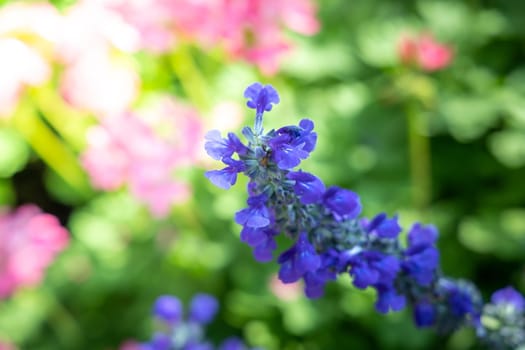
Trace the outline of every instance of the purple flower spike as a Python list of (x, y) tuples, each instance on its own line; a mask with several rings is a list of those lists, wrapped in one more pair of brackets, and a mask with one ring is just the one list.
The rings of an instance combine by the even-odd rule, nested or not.
[(218, 310), (218, 303), (216, 299), (210, 295), (206, 294), (198, 294), (191, 300), (190, 312), (189, 316), (190, 320), (202, 324), (206, 324), (212, 321), (216, 314)]
[(256, 114), (261, 114), (265, 111), (271, 111), (272, 108), (272, 104), (278, 104), (280, 100), (279, 96), (276, 90), (270, 85), (266, 85), (264, 86), (260, 83), (256, 82), (247, 87), (244, 93), (244, 97), (250, 99), (247, 101), (247, 105), (249, 108), (256, 109)]
[(302, 129), (302, 140), (304, 143), (303, 149), (308, 152), (312, 152), (314, 150), (317, 140), (317, 134), (314, 132), (312, 132), (314, 128), (314, 124), (312, 120), (308, 119), (302, 119), (299, 123), (299, 125)]
[(244, 350), (248, 349), (245, 346), (244, 342), (239, 339), (235, 337), (231, 337), (223, 341), (223, 342), (220, 347), (219, 350)]
[(255, 259), (259, 262), (268, 262), (273, 260), (273, 251), (277, 249), (277, 244), (273, 236), (268, 236), (266, 240), (260, 244), (255, 247), (253, 252)]
[(325, 187), (323, 183), (320, 179), (313, 175), (306, 172), (299, 171), (295, 172), (290, 172), (287, 176), (290, 180), (295, 180), (294, 189), (295, 193), (299, 196), (303, 204), (310, 204), (318, 202), (322, 196), (325, 191)]
[(350, 262), (351, 267), (350, 274), (353, 278), (353, 283), (357, 288), (364, 289), (370, 286), (379, 284), (388, 285), (392, 284), (396, 277), (400, 269), (400, 263), (396, 257), (383, 254), (379, 252), (371, 251), (368, 251), (352, 256)]
[(158, 332), (160, 333), (155, 333), (152, 339), (152, 340), (147, 343), (141, 345), (140, 349), (143, 350), (169, 350), (171, 346), (171, 339), (168, 335)]
[(525, 300), (522, 294), (521, 294), (511, 286), (507, 287), (499, 290), (494, 293), (491, 298), (491, 302), (497, 305), (504, 304), (512, 306), (516, 311), (520, 312), (524, 311), (525, 307)]
[(313, 121), (304, 118), (299, 124), (299, 127), (295, 126), (286, 126), (279, 129), (275, 132), (275, 136), (269, 141), (269, 145), (272, 151), (272, 157), (273, 159), (280, 169), (287, 170), (291, 169), (299, 165), (302, 159), (306, 159), (315, 147), (317, 139), (317, 134), (311, 130), (313, 130)]
[(213, 345), (207, 342), (203, 343), (193, 343), (189, 344), (184, 347), (184, 350), (214, 350), (214, 349)]
[(402, 230), (398, 222), (398, 217), (396, 216), (390, 219), (383, 213), (378, 215), (367, 225), (366, 230), (368, 232), (375, 235), (380, 238), (391, 239), (397, 238), (399, 234)]
[(399, 311), (403, 309), (406, 304), (406, 300), (405, 296), (398, 294), (394, 287), (390, 287), (380, 286), (377, 288), (378, 298), (375, 305), (377, 311), (381, 313), (388, 313), (390, 310), (395, 311)]
[(438, 236), (437, 229), (431, 225), (424, 226), (418, 223), (413, 225), (408, 234), (408, 247), (404, 253), (405, 258), (403, 262), (403, 269), (416, 280), (419, 285), (426, 286), (430, 285), (436, 276), (436, 270), (439, 264), (439, 252), (434, 244)]
[(274, 230), (270, 228), (260, 228), (244, 227), (242, 231), (240, 236), (242, 241), (255, 248), (253, 252), (256, 260), (260, 262), (267, 262), (273, 260), (273, 252), (277, 247), (274, 237), (280, 232)]
[(205, 175), (213, 184), (220, 188), (228, 190), (232, 185), (234, 185), (237, 179), (237, 174), (245, 170), (245, 165), (242, 161), (238, 161), (230, 158), (223, 158), (222, 161), (229, 166), (220, 170), (216, 170), (206, 171)]
[(419, 223), (415, 223), (411, 228), (408, 234), (408, 242), (410, 247), (421, 246), (419, 245), (428, 246), (433, 245), (436, 241), (438, 237), (438, 231), (436, 227), (432, 225), (423, 225)]
[(458, 317), (462, 317), (473, 312), (474, 310), (473, 302), (471, 296), (464, 291), (457, 289), (452, 289), (448, 297), (448, 302), (450, 307), (453, 314)]
[(309, 241), (306, 234), (302, 232), (299, 236), (296, 244), (286, 251), (281, 254), (278, 259), (278, 263), (282, 265), (279, 271), (279, 279), (284, 283), (293, 283), (300, 279), (305, 273), (317, 270), (321, 263), (320, 256), (316, 253), (315, 249)]
[(228, 138), (224, 140), (218, 130), (210, 130), (205, 136), (206, 143), (205, 144), (205, 150), (213, 159), (220, 160), (231, 157), (235, 153), (244, 154), (247, 152), (247, 148), (239, 139), (234, 133), (228, 133)]
[(435, 277), (435, 271), (439, 263), (439, 251), (434, 247), (426, 247), (426, 248), (419, 250), (408, 249), (406, 253), (406, 259), (403, 263), (403, 269), (417, 281), (421, 286), (429, 286)]
[(178, 322), (182, 316), (182, 305), (178, 298), (169, 295), (165, 295), (157, 298), (153, 308), (153, 312), (156, 317), (163, 321), (170, 323)]
[(334, 214), (335, 218), (339, 220), (344, 219), (351, 219), (355, 218), (360, 214), (362, 207), (359, 198), (357, 194), (351, 191), (334, 186), (328, 188), (323, 196), (323, 202), (328, 209)]
[(270, 212), (266, 205), (268, 199), (265, 194), (258, 195), (248, 198), (248, 208), (243, 209), (235, 214), (235, 220), (237, 223), (246, 227), (255, 228), (263, 228), (269, 226), (271, 222)]
[(416, 304), (413, 311), (414, 315), (414, 319), (417, 326), (421, 328), (424, 327), (429, 327), (433, 326), (436, 320), (437, 316), (437, 311), (435, 306), (429, 302), (425, 300), (426, 301), (421, 301)]

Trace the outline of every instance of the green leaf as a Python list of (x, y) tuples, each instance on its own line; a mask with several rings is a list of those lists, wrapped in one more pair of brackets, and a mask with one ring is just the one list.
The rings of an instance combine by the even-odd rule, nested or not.
[(489, 147), (496, 158), (507, 167), (514, 168), (520, 167), (525, 165), (525, 132), (516, 130), (505, 130), (492, 134), (489, 140)]
[(449, 128), (451, 134), (460, 141), (470, 141), (479, 137), (483, 134), (496, 123), (499, 117), (499, 107), (492, 99), (485, 96), (464, 96), (460, 97), (451, 97), (443, 101), (441, 108), (441, 112)]
[(4, 129), (0, 129), (0, 177), (7, 178), (24, 168), (29, 158), (30, 150), (27, 144), (21, 136), (15, 130), (6, 128)]

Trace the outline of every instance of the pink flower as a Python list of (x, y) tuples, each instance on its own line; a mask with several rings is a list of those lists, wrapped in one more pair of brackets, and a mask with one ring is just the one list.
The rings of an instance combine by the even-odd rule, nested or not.
[(246, 60), (257, 65), (264, 74), (272, 75), (276, 73), (283, 55), (290, 50), (292, 46), (285, 34), (286, 29), (310, 36), (319, 30), (319, 24), (315, 17), (316, 8), (310, 0), (216, 0), (212, 1), (198, 0), (186, 0), (175, 3), (165, 0), (165, 3), (171, 4), (171, 11), (175, 28), (183, 37), (195, 40), (206, 48), (218, 45), (225, 49), (228, 55), (233, 58)]
[(61, 78), (60, 86), (60, 90), (65, 100), (72, 105), (78, 108), (95, 113), (99, 117), (105, 117), (122, 113), (127, 110), (138, 94), (139, 86), (139, 77), (136, 71), (128, 64), (118, 62), (111, 59), (108, 52), (95, 50), (91, 53), (87, 53), (83, 55), (66, 67)]
[(157, 53), (161, 53), (166, 51), (173, 47), (175, 40), (173, 29), (173, 20), (169, 14), (165, 5), (162, 1), (156, 0), (99, 0), (109, 9), (120, 16), (135, 32), (138, 38), (138, 44), (139, 48)]
[(450, 47), (439, 43), (429, 34), (424, 34), (415, 38), (407, 37), (406, 36), (402, 37), (398, 45), (398, 53), (401, 60), (404, 64), (415, 64), (422, 70), (430, 72), (442, 69), (446, 67), (451, 63), (453, 56), (453, 52)]
[(199, 151), (198, 147), (203, 136), (203, 128), (196, 111), (167, 98), (162, 98), (144, 110), (134, 114), (128, 113), (103, 120), (101, 125), (93, 127), (88, 134), (88, 148), (82, 156), (82, 162), (88, 173), (95, 188), (106, 190), (114, 190), (125, 185), (137, 199), (146, 204), (155, 216), (162, 217), (168, 214), (172, 205), (186, 200), (190, 194), (190, 187), (175, 176), (174, 172), (180, 168), (195, 162)]
[[(141, 350), (144, 348), (139, 342), (132, 340), (128, 340), (124, 342), (119, 346), (118, 350)], [(0, 350), (2, 350), (1, 347)]]
[(44, 83), (50, 76), (50, 69), (48, 65), (37, 51), (17, 39), (7, 38), (0, 38), (0, 116), (6, 116), (13, 112), (23, 90), (23, 87), (27, 85), (32, 86), (37, 86)]
[(0, 350), (16, 350), (17, 348), (17, 347), (10, 343), (9, 343), (2, 339), (0, 339)]
[(59, 222), (55, 216), (44, 213), (37, 207), (33, 205), (23, 205), (13, 212), (5, 212), (0, 215), (0, 298), (8, 296), (17, 289), (24, 286), (33, 286), (41, 282), (46, 268), (50, 265), (58, 253), (66, 247), (69, 239), (68, 232)]
[(427, 71), (433, 71), (441, 69), (447, 67), (450, 63), (452, 59), (452, 49), (435, 41), (433, 37), (429, 35), (425, 35), (419, 38), (417, 59), (421, 68)]
[(121, 51), (128, 52), (136, 51), (139, 47), (140, 38), (136, 30), (117, 13), (106, 7), (102, 1), (92, 0), (84, 0), (77, 3), (68, 9), (62, 17), (60, 30), (61, 34), (57, 40), (56, 53), (60, 60), (65, 63), (71, 63), (84, 56), (89, 55), (95, 52), (106, 52), (111, 48), (115, 48)]
[(317, 32), (319, 28), (319, 24), (315, 18), (315, 8), (311, 2), (304, 0), (283, 1), (279, 0), (267, 0), (229, 1), (225, 0), (224, 4), (225, 10), (224, 42), (227, 51), (234, 57), (242, 58), (257, 65), (265, 75), (274, 75), (278, 70), (283, 54), (289, 51), (292, 45), (286, 37), (284, 32), (285, 28), (307, 35), (311, 35)]

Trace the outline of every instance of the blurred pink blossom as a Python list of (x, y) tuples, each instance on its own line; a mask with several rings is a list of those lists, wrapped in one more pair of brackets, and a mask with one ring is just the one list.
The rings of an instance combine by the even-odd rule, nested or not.
[(61, 34), (57, 41), (56, 48), (56, 52), (61, 61), (65, 63), (70, 63), (82, 58), (84, 56), (99, 52), (103, 53), (112, 48), (125, 52), (131, 52), (136, 51), (139, 47), (140, 38), (136, 30), (117, 13), (106, 7), (102, 1), (94, 0), (83, 0), (68, 8), (61, 20)]
[(173, 47), (175, 41), (175, 37), (173, 29), (173, 20), (169, 14), (163, 1), (155, 0), (97, 0), (101, 2), (109, 9), (120, 16), (135, 32), (138, 39), (139, 48), (157, 53), (161, 53), (166, 51)]
[(0, 339), (0, 350), (16, 350), (17, 348), (17, 347), (10, 343), (9, 343), (2, 339)]
[[(132, 340), (128, 340), (124, 342), (119, 346), (118, 350), (141, 350), (144, 348), (139, 342)], [(0, 350), (2, 350), (1, 347)]]
[(152, 213), (159, 218), (167, 215), (172, 205), (186, 200), (190, 194), (190, 187), (182, 181), (177, 179), (174, 173), (178, 169), (195, 161), (198, 153), (199, 140), (203, 138), (203, 128), (198, 115), (193, 109), (168, 98), (162, 98), (144, 110), (137, 113), (127, 113), (102, 120), (101, 125), (93, 127), (88, 133), (88, 147), (82, 157), (82, 162), (88, 173), (94, 187), (104, 190), (114, 190), (125, 185), (136, 198), (147, 205)]
[(281, 282), (277, 275), (273, 274), (269, 282), (269, 287), (273, 294), (279, 299), (283, 301), (291, 301), (295, 300), (301, 296), (303, 288), (299, 282), (293, 283), (285, 284)]
[(65, 100), (77, 108), (83, 109), (94, 113), (99, 117), (105, 117), (122, 113), (128, 109), (138, 94), (139, 88), (139, 77), (136, 71), (126, 62), (121, 63), (116, 60), (112, 60), (108, 52), (95, 50), (91, 53), (87, 53), (77, 59), (66, 67), (61, 78), (60, 87), (61, 92)]
[(175, 28), (179, 34), (186, 38), (195, 40), (205, 47), (222, 46), (230, 57), (246, 60), (257, 65), (264, 74), (272, 75), (277, 72), (283, 54), (289, 51), (292, 46), (291, 42), (286, 38), (285, 31), (287, 29), (306, 35), (311, 35), (319, 31), (319, 23), (315, 17), (316, 9), (313, 3), (309, 0), (190, 0), (178, 1), (164, 0), (166, 7), (171, 9)]
[(282, 1), (278, 0), (250, 0), (246, 1), (240, 0), (224, 0), (225, 16), (224, 36), (226, 49), (233, 57), (242, 58), (259, 66), (263, 74), (272, 75), (278, 71), (281, 57), (292, 48), (292, 43), (285, 37), (284, 28), (306, 35), (312, 35), (319, 30), (319, 24), (315, 17), (316, 9), (311, 1), (301, 0)]
[(20, 287), (37, 285), (42, 280), (45, 270), (52, 262), (58, 253), (67, 246), (69, 238), (68, 231), (62, 226), (54, 215), (44, 213), (37, 207), (33, 205), (25, 205), (12, 212), (3, 212), (0, 216), (0, 299), (8, 296)]
[(403, 36), (399, 42), (398, 47), (398, 53), (402, 62), (406, 64), (414, 64), (424, 71), (430, 72), (442, 69), (446, 67), (451, 63), (453, 56), (452, 48), (436, 41), (431, 34), (423, 34), (416, 37)]
[(43, 84), (50, 76), (50, 69), (48, 65), (37, 51), (19, 40), (11, 38), (0, 38), (0, 116), (6, 116), (13, 112), (24, 86), (37, 86)]

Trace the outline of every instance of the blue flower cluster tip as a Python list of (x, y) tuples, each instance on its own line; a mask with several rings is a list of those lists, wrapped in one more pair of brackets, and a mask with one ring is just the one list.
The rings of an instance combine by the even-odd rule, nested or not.
[[(201, 293), (194, 296), (190, 304), (190, 306), (186, 320), (184, 317), (183, 305), (177, 297), (169, 295), (165, 295), (158, 297), (153, 307), (153, 313), (160, 326), (158, 331), (155, 333), (150, 341), (143, 343), (138, 346), (138, 350), (246, 350), (250, 350), (241, 339), (235, 337), (231, 337), (225, 340), (217, 347), (205, 338), (204, 331), (204, 326), (213, 321), (218, 310), (219, 305), (217, 301), (213, 296)], [(251, 349), (254, 350), (263, 350), (261, 349)]]
[(521, 326), (525, 319), (523, 312), (523, 296), (514, 290), (505, 289), (494, 294), (492, 302), (484, 306), (479, 292), (473, 284), (467, 281), (450, 279), (442, 276), (439, 266), (439, 252), (437, 247), (438, 231), (435, 226), (416, 223), (408, 230), (406, 243), (399, 239), (402, 230), (397, 217), (381, 213), (371, 218), (361, 217), (362, 206), (360, 198), (355, 192), (335, 186), (326, 186), (317, 176), (296, 168), (316, 149), (317, 137), (312, 120), (304, 119), (297, 125), (286, 126), (263, 133), (262, 116), (281, 100), (274, 88), (269, 85), (254, 83), (247, 88), (243, 95), (249, 99), (247, 106), (256, 110), (254, 129), (246, 127), (241, 131), (247, 142), (243, 143), (235, 134), (229, 133), (224, 139), (217, 130), (207, 133), (205, 148), (211, 157), (224, 163), (224, 169), (208, 171), (205, 175), (212, 183), (223, 189), (228, 189), (235, 184), (240, 172), (249, 177), (247, 207), (235, 213), (235, 221), (242, 226), (240, 239), (253, 248), (254, 258), (261, 262), (274, 261), (273, 253), (277, 249), (276, 236), (285, 234), (293, 243), (275, 259), (279, 265), (279, 277), (285, 284), (304, 280), (306, 295), (311, 298), (321, 297), (324, 293), (325, 285), (342, 274), (351, 275), (354, 286), (359, 289), (374, 288), (377, 295), (375, 307), (381, 313), (400, 310), (408, 305), (412, 306), (414, 321), (418, 327), (435, 327), (438, 332), (449, 333), (464, 325), (473, 326), (482, 341), (499, 349), (513, 349), (515, 344), (525, 344), (525, 331), (508, 332), (486, 326), (488, 317), (496, 319), (499, 326), (512, 322)]

